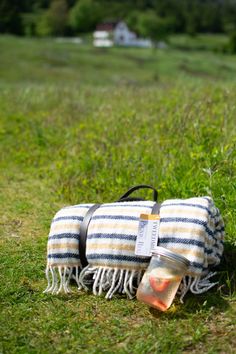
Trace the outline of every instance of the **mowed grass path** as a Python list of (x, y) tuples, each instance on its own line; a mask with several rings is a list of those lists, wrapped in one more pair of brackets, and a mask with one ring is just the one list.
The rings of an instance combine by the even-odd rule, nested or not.
[[(1, 37), (0, 76), (0, 198), (1, 202), (0, 239), (0, 353), (231, 353), (235, 353), (236, 305), (235, 281), (236, 231), (236, 179), (235, 78), (233, 74), (236, 69), (235, 58), (208, 52), (182, 52), (172, 49), (161, 51), (126, 49), (97, 50), (86, 44), (80, 47), (70, 43), (61, 43), (51, 40), (36, 40)], [(108, 202), (114, 200), (131, 186), (140, 183), (148, 183), (159, 187), (160, 201), (169, 198), (185, 198), (197, 195), (211, 195), (222, 212), (226, 225), (226, 252), (218, 273), (219, 285), (207, 293), (197, 296), (187, 294), (184, 306), (176, 299), (172, 307), (165, 314), (152, 310), (135, 300), (131, 301), (118, 296), (109, 302), (102, 297), (76, 292), (69, 296), (51, 296), (42, 294), (47, 284), (44, 276), (47, 236), (51, 220), (56, 211), (64, 205), (86, 202)], [(231, 69), (219, 70), (223, 66)]]

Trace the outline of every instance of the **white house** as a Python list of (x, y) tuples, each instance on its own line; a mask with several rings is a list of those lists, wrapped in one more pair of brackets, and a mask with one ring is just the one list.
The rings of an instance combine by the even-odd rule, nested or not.
[(93, 35), (93, 43), (95, 47), (109, 47), (113, 46), (113, 41), (110, 37), (109, 33), (106, 31), (95, 31)]
[(133, 41), (136, 40), (137, 36), (134, 32), (131, 32), (125, 22), (118, 22), (115, 27), (114, 30), (113, 36), (115, 45), (121, 45), (128, 46), (132, 45)]
[(148, 39), (143, 39), (137, 37), (136, 33), (130, 31), (126, 23), (122, 21), (118, 22), (110, 22), (104, 23), (97, 25), (96, 30), (93, 35), (94, 40), (93, 41), (94, 46), (99, 47), (109, 47), (114, 45), (121, 46), (147, 47), (152, 47), (152, 42)]

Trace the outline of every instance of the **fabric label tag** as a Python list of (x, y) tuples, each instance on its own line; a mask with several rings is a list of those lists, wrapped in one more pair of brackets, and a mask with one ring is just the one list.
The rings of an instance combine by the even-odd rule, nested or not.
[(135, 246), (135, 254), (141, 256), (151, 256), (151, 252), (153, 248), (157, 246), (159, 230), (160, 216), (161, 215), (149, 214), (141, 214), (139, 224), (138, 233)]

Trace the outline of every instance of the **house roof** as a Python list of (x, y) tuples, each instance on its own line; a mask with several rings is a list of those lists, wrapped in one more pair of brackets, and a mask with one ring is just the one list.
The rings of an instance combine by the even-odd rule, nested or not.
[(112, 22), (107, 22), (99, 23), (96, 27), (96, 31), (113, 31), (118, 23), (120, 22), (118, 21), (110, 21)]

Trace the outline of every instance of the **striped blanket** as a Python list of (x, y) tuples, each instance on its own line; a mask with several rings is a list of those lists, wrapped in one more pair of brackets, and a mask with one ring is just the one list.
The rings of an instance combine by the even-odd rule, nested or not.
[[(48, 242), (47, 251), (48, 252), (46, 274), (48, 286), (45, 292), (58, 293), (62, 291), (69, 292), (69, 282), (72, 277), (77, 283), (79, 289), (92, 289), (94, 294), (101, 294), (106, 291), (106, 298), (110, 299), (115, 292), (126, 293), (130, 299), (134, 296), (143, 274), (151, 258), (134, 255), (135, 243), (138, 231), (140, 214), (150, 214), (154, 203), (150, 201), (135, 201), (129, 202), (102, 204), (93, 214), (88, 230), (86, 254), (89, 265), (81, 270), (79, 250), (80, 232), (80, 225), (87, 211), (94, 204), (83, 204), (66, 207), (57, 212), (52, 221)], [(216, 285), (209, 280), (213, 274), (212, 268), (219, 264), (223, 251), (224, 225), (219, 211), (210, 197), (197, 197), (199, 198), (165, 200), (161, 205), (160, 214), (159, 241), (158, 245), (185, 256), (190, 262), (187, 274), (180, 286), (181, 300), (188, 290), (194, 293), (201, 293)]]

